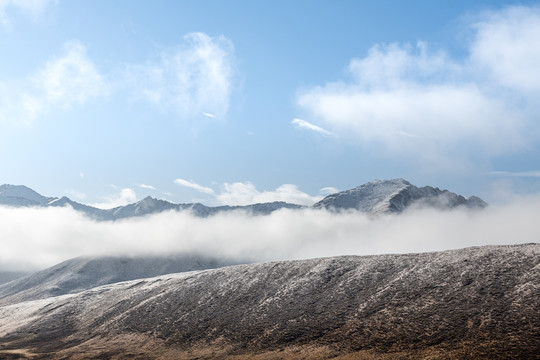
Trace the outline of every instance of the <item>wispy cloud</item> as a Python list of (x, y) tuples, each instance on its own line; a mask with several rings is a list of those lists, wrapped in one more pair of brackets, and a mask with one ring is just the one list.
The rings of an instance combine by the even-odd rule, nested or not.
[(86, 199), (87, 195), (84, 193), (74, 190), (68, 190), (67, 192), (70, 196), (80, 200), (82, 200)]
[(46, 113), (54, 109), (68, 109), (75, 105), (81, 105), (93, 98), (109, 95), (109, 87), (93, 62), (88, 58), (85, 46), (78, 42), (69, 42), (64, 45), (64, 54), (47, 62), (42, 70), (22, 81), (7, 84), (0, 82), (0, 93), (3, 97), (0, 101), (0, 120), (19, 121), (29, 123)]
[(151, 190), (156, 190), (156, 188), (154, 186), (145, 184), (139, 184), (139, 188), (140, 187), (144, 189)]
[(333, 194), (338, 192), (340, 191), (336, 188), (332, 187), (325, 187), (321, 189), (319, 191), (321, 195), (325, 195), (325, 196)]
[(177, 178), (174, 182), (175, 184), (193, 189), (200, 192), (211, 195), (215, 194), (214, 190), (208, 187), (205, 187), (196, 183), (195, 182), (186, 180), (181, 178)]
[(0, 0), (0, 24), (5, 25), (10, 24), (10, 12), (14, 10), (18, 10), (28, 15), (34, 19), (38, 18), (50, 4), (58, 3), (58, 0)]
[(540, 171), (523, 171), (519, 172), (499, 171), (493, 171), (489, 173), (492, 175), (502, 176), (515, 177), (539, 177), (540, 179)]
[(190, 33), (183, 37), (182, 41), (178, 46), (165, 49), (159, 54), (159, 60), (145, 64), (119, 65), (108, 74), (118, 74), (114, 77), (103, 75), (87, 54), (86, 46), (79, 41), (72, 41), (65, 44), (63, 54), (52, 58), (42, 69), (24, 79), (7, 82), (0, 82), (0, 121), (13, 121), (30, 123), (54, 110), (64, 111), (76, 106), (83, 105), (92, 99), (112, 95), (125, 97), (127, 93), (134, 101), (149, 102), (164, 111), (171, 111), (181, 118), (186, 119), (197, 116), (209, 119), (223, 119), (228, 110), (235, 77), (234, 58), (234, 47), (231, 41), (222, 36), (214, 38), (202, 33)]
[(203, 33), (189, 33), (183, 37), (182, 42), (179, 46), (166, 49), (161, 53), (159, 60), (145, 64), (128, 66), (126, 73), (139, 97), (147, 100), (161, 108), (173, 110), (179, 116), (183, 118), (200, 114), (209, 118), (222, 118), (228, 110), (235, 75), (234, 64), (234, 47), (231, 41), (223, 36), (211, 37)]
[(380, 154), (382, 149), (390, 156), (402, 155), (410, 159), (428, 160), (435, 164), (443, 158), (465, 160), (463, 153), (475, 152), (484, 158), (523, 150), (540, 136), (534, 129), (539, 108), (537, 100), (540, 93), (540, 71), (537, 65), (540, 61), (540, 7), (511, 7), (500, 11), (484, 14), (471, 27), (473, 36), (470, 42), (468, 56), (462, 60), (454, 60), (444, 51), (431, 48), (428, 43), (420, 42), (415, 45), (394, 43), (373, 45), (365, 57), (351, 60), (348, 67), (348, 79), (309, 89), (298, 96), (298, 103), (308, 116), (344, 138), (361, 141), (362, 145), (376, 147)]
[(325, 136), (335, 136), (335, 134), (320, 127), (304, 120), (295, 118), (297, 119), (293, 119), (291, 123), (299, 128), (311, 130), (321, 134)]

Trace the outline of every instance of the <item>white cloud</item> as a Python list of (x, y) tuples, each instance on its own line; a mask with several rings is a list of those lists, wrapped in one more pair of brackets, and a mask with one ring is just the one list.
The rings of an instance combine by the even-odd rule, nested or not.
[(540, 69), (538, 65), (540, 61), (540, 7), (516, 7), (508, 7), (504, 11), (488, 13), (485, 18), (474, 25), (477, 35), (471, 47), (471, 60), (477, 65), (479, 70), (488, 69), (492, 77), (505, 86), (527, 92), (532, 91), (536, 92), (540, 90)]
[(222, 185), (220, 193), (216, 195), (216, 199), (220, 205), (245, 205), (257, 203), (265, 203), (278, 201), (282, 201), (294, 204), (303, 205), (311, 205), (320, 200), (323, 196), (312, 196), (299, 190), (297, 186), (292, 184), (284, 184), (272, 191), (258, 191), (254, 185), (250, 182), (238, 182), (234, 183), (226, 183)]
[(320, 194), (323, 195), (327, 196), (336, 193), (340, 191), (336, 188), (332, 187), (325, 187), (321, 189), (320, 190)]
[(318, 126), (301, 119), (293, 119), (291, 123), (299, 128), (307, 129), (313, 131), (317, 132), (325, 136), (334, 136), (335, 134), (322, 128)]
[(30, 16), (35, 19), (41, 15), (49, 4), (59, 2), (56, 0), (0, 0), (0, 24), (6, 25), (10, 23), (9, 12), (16, 9)]
[(137, 197), (135, 191), (129, 188), (120, 189), (120, 193), (114, 196), (108, 197), (104, 199), (105, 201), (98, 203), (88, 204), (91, 206), (102, 209), (109, 209), (121, 206), (124, 206), (133, 203), (137, 201)]
[(139, 184), (139, 188), (140, 187), (144, 189), (151, 190), (156, 190), (156, 188), (154, 186), (145, 184)]
[(235, 75), (234, 62), (234, 48), (231, 41), (222, 36), (213, 38), (203, 33), (191, 33), (186, 35), (180, 45), (163, 50), (160, 54), (159, 60), (145, 65), (130, 65), (122, 71), (115, 71), (121, 75), (113, 80), (102, 75), (87, 54), (86, 48), (81, 42), (73, 41), (65, 44), (64, 54), (47, 62), (43, 69), (22, 80), (0, 83), (0, 121), (15, 121), (29, 123), (54, 110), (66, 110), (75, 105), (82, 105), (94, 98), (110, 95), (114, 89), (117, 96), (120, 91), (127, 91), (136, 100), (149, 101), (165, 111), (172, 111), (182, 118), (201, 117), (209, 119), (223, 119), (228, 110)]
[(489, 173), (492, 175), (504, 176), (515, 177), (540, 177), (540, 171), (525, 171), (519, 172), (499, 171), (494, 171)]
[(82, 200), (86, 199), (87, 195), (84, 193), (74, 190), (68, 190), (67, 193), (72, 197), (77, 199)]
[(214, 190), (208, 187), (205, 187), (194, 182), (186, 180), (181, 178), (177, 178), (174, 182), (175, 184), (186, 187), (190, 188), (203, 193), (212, 195), (214, 194)]
[(534, 126), (538, 107), (537, 100), (540, 87), (540, 35), (540, 8), (514, 7), (492, 14), (472, 26), (475, 30), (468, 57), (460, 61), (451, 60), (443, 51), (432, 51), (427, 44), (421, 42), (414, 46), (407, 44), (380, 44), (372, 47), (365, 58), (351, 60), (348, 69), (349, 77), (347, 81), (331, 83), (307, 90), (298, 97), (298, 103), (310, 117), (333, 132), (371, 147), (381, 153), (387, 151), (391, 156), (402, 155), (412, 159), (427, 160), (435, 164), (442, 159), (458, 162), (467, 158), (464, 154), (475, 154), (488, 157), (523, 150), (540, 135)]
[(203, 33), (189, 33), (183, 37), (183, 42), (180, 46), (164, 50), (161, 54), (159, 61), (143, 65), (134, 65), (127, 68), (128, 76), (135, 85), (134, 89), (140, 91), (139, 96), (163, 108), (172, 109), (181, 117), (187, 117), (200, 114), (210, 118), (222, 118), (227, 112), (233, 85), (234, 71), (234, 48), (232, 42), (223, 36), (211, 37)]
[(169, 254), (177, 252), (205, 254), (244, 260), (262, 261), (309, 258), (338, 255), (362, 255), (388, 253), (405, 253), (440, 250), (482, 245), (499, 245), (538, 242), (540, 203), (538, 195), (515, 199), (507, 205), (493, 205), (477, 213), (459, 210), (442, 212), (424, 209), (405, 213), (399, 216), (383, 216), (375, 219), (355, 212), (335, 214), (324, 211), (308, 210), (299, 211), (281, 210), (267, 216), (247, 216), (241, 213), (229, 213), (206, 218), (195, 218), (188, 213), (170, 212), (116, 222), (95, 222), (68, 208), (16, 208), (0, 207), (2, 250), (0, 254), (0, 269), (42, 268), (76, 256), (87, 255), (129, 254), (134, 255)]
[(182, 178), (178, 178), (173, 182), (178, 185), (190, 188), (202, 193), (212, 196), (213, 205), (248, 205), (258, 203), (266, 203), (280, 201), (301, 205), (311, 205), (320, 200), (326, 195), (337, 192), (337, 188), (327, 187), (320, 190), (320, 194), (316, 196), (312, 196), (298, 189), (297, 185), (289, 184), (283, 184), (276, 189), (271, 191), (258, 191), (254, 184), (248, 181), (244, 182), (224, 183), (220, 187), (218, 192), (213, 189)]
[(0, 120), (12, 120), (26, 122), (31, 122), (52, 109), (68, 109), (77, 104), (81, 105), (93, 98), (109, 95), (108, 86), (94, 64), (87, 56), (85, 46), (78, 42), (70, 42), (65, 45), (64, 55), (48, 62), (43, 69), (23, 81), (11, 84), (0, 84), (0, 93), (3, 97), (0, 101)]

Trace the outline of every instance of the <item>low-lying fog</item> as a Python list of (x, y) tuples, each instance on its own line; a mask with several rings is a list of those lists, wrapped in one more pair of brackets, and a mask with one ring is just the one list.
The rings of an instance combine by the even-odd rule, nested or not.
[(480, 245), (495, 245), (540, 242), (540, 195), (515, 199), (507, 205), (491, 205), (483, 211), (415, 209), (402, 214), (371, 217), (355, 212), (337, 214), (321, 210), (280, 210), (268, 216), (250, 216), (244, 213), (225, 213), (207, 218), (198, 218), (187, 213), (169, 212), (114, 222), (96, 222), (69, 208), (18, 208), (0, 207), (2, 247), (0, 251), (0, 271), (33, 270), (47, 267), (73, 257), (84, 255), (150, 255), (184, 252), (193, 252), (236, 259), (259, 261), (298, 259), (338, 255), (356, 255), (419, 252), (452, 249)]

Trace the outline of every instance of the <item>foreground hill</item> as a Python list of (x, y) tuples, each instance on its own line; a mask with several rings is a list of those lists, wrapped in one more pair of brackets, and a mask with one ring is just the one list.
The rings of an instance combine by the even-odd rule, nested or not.
[(19, 278), (6, 284), (0, 285), (0, 306), (25, 301), (41, 299), (60, 295), (76, 293), (99, 286), (124, 281), (152, 277), (165, 274), (216, 268), (239, 263), (238, 261), (232, 262), (206, 256), (181, 254), (183, 255), (123, 257), (117, 256), (91, 257), (80, 257), (68, 260), (52, 267), (27, 276)]
[(27, 275), (29, 274), (27, 272), (7, 271), (0, 271), (0, 285), (23, 277)]
[(233, 266), (217, 269), (169, 275), (102, 286), (81, 293), (19, 303), (0, 307), (0, 354), (3, 358), (52, 359), (197, 359), (217, 358), (240, 359), (348, 358), (365, 359), (481, 359), (535, 358), (540, 352), (539, 338), (540, 332), (540, 244), (493, 246), (422, 254), (339, 257)]

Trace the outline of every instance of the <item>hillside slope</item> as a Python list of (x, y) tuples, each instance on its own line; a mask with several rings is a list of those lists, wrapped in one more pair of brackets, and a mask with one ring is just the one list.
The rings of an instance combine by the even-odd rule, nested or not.
[(238, 261), (233, 262), (205, 256), (182, 254), (180, 255), (158, 256), (142, 256), (132, 257), (122, 256), (80, 257), (68, 260), (54, 266), (4, 284), (0, 286), (0, 306), (25, 301), (41, 299), (59, 295), (76, 293), (102, 285), (110, 284), (130, 280), (152, 277), (165, 274), (216, 268), (239, 263)]
[(364, 256), (351, 256), (245, 265), (163, 276), (102, 286), (77, 294), (26, 302), (0, 307), (0, 355), (15, 358), (48, 359), (122, 359), (271, 358), (292, 359), (296, 358), (419, 359), (484, 359), (533, 358), (539, 354), (540, 316), (540, 244), (494, 246), (421, 254)]

